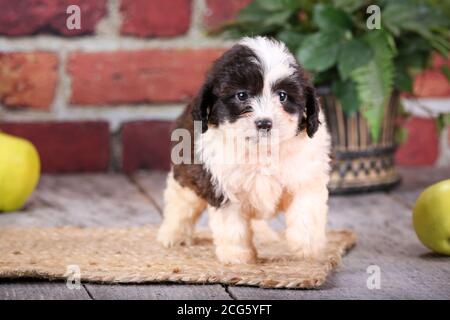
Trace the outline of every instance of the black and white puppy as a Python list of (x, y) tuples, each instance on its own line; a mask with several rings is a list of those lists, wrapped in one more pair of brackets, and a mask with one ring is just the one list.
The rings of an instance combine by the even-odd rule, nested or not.
[[(176, 128), (187, 131), (196, 138), (190, 147), (192, 151), (188, 158), (196, 163), (179, 163), (172, 166), (164, 196), (165, 200), (164, 220), (158, 234), (158, 240), (165, 246), (190, 244), (195, 223), (201, 212), (207, 207), (218, 259), (224, 263), (253, 263), (257, 256), (253, 241), (254, 230), (259, 220), (272, 218), (277, 213), (284, 212), (286, 216), (286, 239), (294, 253), (306, 259), (317, 258), (326, 243), (326, 230), (329, 171), (329, 156), (330, 140), (314, 89), (304, 72), (283, 43), (263, 37), (243, 39), (225, 53), (213, 65), (198, 95), (176, 121)], [(264, 144), (267, 156), (278, 161), (262, 161), (257, 157), (251, 161), (247, 159)], [(239, 161), (224, 161), (230, 154), (242, 156)], [(195, 121), (200, 122), (200, 133), (194, 134)], [(242, 142), (238, 147), (235, 138)]]

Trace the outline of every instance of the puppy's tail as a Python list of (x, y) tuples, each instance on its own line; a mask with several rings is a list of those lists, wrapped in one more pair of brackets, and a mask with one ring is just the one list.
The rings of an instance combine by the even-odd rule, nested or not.
[(268, 224), (266, 220), (258, 220), (254, 219), (251, 223), (254, 235), (254, 237), (256, 241), (261, 243), (278, 241), (282, 240), (280, 234), (271, 227)]

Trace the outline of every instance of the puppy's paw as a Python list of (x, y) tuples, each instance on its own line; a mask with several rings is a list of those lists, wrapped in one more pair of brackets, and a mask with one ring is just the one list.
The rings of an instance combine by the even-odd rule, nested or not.
[(226, 246), (216, 246), (216, 254), (219, 261), (225, 264), (248, 264), (255, 263), (257, 257), (255, 248), (249, 248), (241, 246)]
[(313, 234), (306, 232), (301, 233), (297, 233), (293, 234), (287, 233), (286, 237), (289, 245), (291, 249), (297, 257), (307, 260), (319, 260), (323, 255), (326, 243), (326, 236), (319, 234)]
[(192, 232), (188, 232), (187, 230), (183, 230), (178, 228), (174, 228), (163, 224), (158, 231), (157, 237), (157, 241), (165, 247), (167, 248), (175, 246), (186, 245), (192, 245)]
[(323, 254), (323, 251), (324, 247), (322, 246), (314, 245), (312, 246), (307, 246), (299, 248), (294, 252), (296, 256), (300, 258), (300, 259), (309, 260), (316, 260), (314, 261), (320, 260)]

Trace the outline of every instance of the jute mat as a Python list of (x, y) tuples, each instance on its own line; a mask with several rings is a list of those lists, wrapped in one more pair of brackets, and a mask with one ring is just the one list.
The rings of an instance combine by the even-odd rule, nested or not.
[(355, 244), (355, 235), (349, 231), (328, 231), (328, 243), (324, 257), (315, 262), (294, 258), (283, 241), (260, 243), (256, 244), (259, 254), (258, 264), (249, 265), (229, 266), (223, 265), (216, 260), (210, 234), (206, 231), (197, 232), (193, 246), (163, 249), (156, 241), (156, 227), (119, 228), (90, 228), (62, 227), (60, 228), (8, 228), (0, 229), (0, 278), (36, 278), (56, 280), (67, 280), (68, 265), (75, 265), (79, 267), (82, 282), (123, 283), (167, 282), (186, 283), (216, 283), (277, 288), (310, 288), (320, 286), (332, 268), (338, 265), (344, 252)]

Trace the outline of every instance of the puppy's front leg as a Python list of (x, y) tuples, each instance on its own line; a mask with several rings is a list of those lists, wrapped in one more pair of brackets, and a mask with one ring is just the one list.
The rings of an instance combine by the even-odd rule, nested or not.
[(210, 206), (208, 209), (210, 216), (210, 225), (213, 235), (214, 243), (216, 247), (216, 254), (218, 258), (222, 263), (231, 264), (239, 264), (256, 262), (256, 250), (252, 241), (253, 235), (251, 227), (250, 220), (241, 209), (239, 204), (227, 203), (223, 207), (215, 208)]
[(166, 189), (164, 193), (165, 206), (164, 211), (164, 219), (158, 232), (157, 239), (161, 244), (167, 247), (184, 244), (188, 245), (191, 244), (195, 224), (202, 211), (206, 208), (206, 201), (197, 196), (194, 191), (180, 185), (174, 178), (172, 171), (168, 176)]
[(326, 243), (326, 228), (328, 205), (327, 206), (328, 194), (326, 183), (320, 185), (316, 182), (308, 187), (303, 188), (295, 193), (289, 206), (286, 211), (286, 225), (287, 223), (286, 236), (287, 240), (290, 247), (298, 256), (307, 259), (315, 259), (319, 257)]

